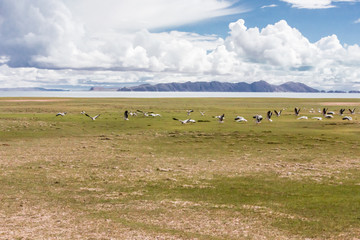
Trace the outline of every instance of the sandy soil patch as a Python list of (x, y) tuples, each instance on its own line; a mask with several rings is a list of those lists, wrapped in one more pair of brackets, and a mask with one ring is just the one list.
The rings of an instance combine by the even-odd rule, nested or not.
[[(136, 222), (165, 229), (178, 231), (194, 235), (192, 239), (196, 239), (195, 234), (204, 237), (210, 237), (222, 239), (299, 239), (299, 236), (291, 236), (271, 226), (264, 217), (275, 214), (268, 209), (254, 206), (244, 206), (242, 211), (228, 211), (235, 206), (230, 205), (217, 205), (201, 202), (195, 202), (178, 200), (174, 201), (170, 200), (156, 201), (140, 200), (120, 205), (103, 204), (95, 206), (96, 210), (102, 209), (108, 211), (118, 211), (122, 213), (121, 216), (131, 222)], [(277, 217), (284, 217), (278, 213)]]
[(149, 233), (139, 229), (133, 229), (114, 222), (109, 219), (89, 219), (85, 214), (73, 211), (61, 206), (57, 208), (46, 203), (35, 202), (29, 202), (23, 198), (18, 202), (14, 202), (13, 205), (18, 205), (17, 209), (10, 214), (0, 210), (0, 239), (105, 239), (133, 239), (137, 240), (148, 239), (179, 239), (178, 237), (163, 233)]

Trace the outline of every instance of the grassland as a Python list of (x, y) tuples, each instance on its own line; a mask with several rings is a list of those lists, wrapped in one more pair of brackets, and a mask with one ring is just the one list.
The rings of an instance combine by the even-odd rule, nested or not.
[[(337, 114), (334, 119), (314, 120), (297, 120), (293, 113), (293, 107), (300, 107), (302, 115), (321, 116), (317, 113), (308, 113), (311, 108), (318, 109), (326, 106), (331, 110), (360, 107), (360, 99), (245, 99), (70, 99), (0, 98), (0, 239), (353, 239), (358, 239), (360, 235), (360, 120), (358, 114), (352, 115), (354, 121), (343, 121)], [(285, 108), (281, 117), (273, 117), (273, 122), (264, 121), (256, 125), (251, 118), (255, 114), (265, 115), (267, 111)], [(134, 110), (153, 111), (163, 116), (155, 118), (138, 116), (124, 122), (123, 111)], [(191, 117), (204, 122), (183, 125), (171, 118), (186, 119), (186, 109), (194, 109)], [(79, 113), (84, 110), (91, 115), (102, 114), (95, 122)], [(238, 123), (232, 119), (238, 115), (244, 116), (250, 122)], [(220, 123), (211, 116), (225, 114), (225, 123)], [(68, 111), (66, 117), (55, 117), (58, 111)], [(199, 111), (206, 111), (205, 116), (201, 116)]]

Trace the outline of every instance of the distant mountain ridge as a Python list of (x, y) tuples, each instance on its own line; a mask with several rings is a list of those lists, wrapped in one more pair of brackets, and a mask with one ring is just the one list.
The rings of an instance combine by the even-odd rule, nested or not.
[[(276, 85), (270, 84), (263, 80), (255, 82), (249, 84), (244, 82), (234, 83), (213, 81), (211, 82), (196, 82), (174, 83), (163, 83), (152, 85), (148, 84), (144, 84), (137, 86), (119, 88), (115, 91), (145, 91), (166, 92), (170, 91), (179, 92), (319, 92), (319, 90), (310, 87), (302, 83), (296, 82), (287, 82), (280, 85)], [(94, 91), (106, 91), (106, 88), (94, 87), (89, 90)]]

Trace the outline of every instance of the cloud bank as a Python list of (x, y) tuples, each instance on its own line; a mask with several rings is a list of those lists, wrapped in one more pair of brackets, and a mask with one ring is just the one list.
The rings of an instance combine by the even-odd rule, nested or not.
[[(121, 1), (111, 0), (70, 0), (29, 0), (1, 0), (0, 5), (1, 12), (0, 25), (0, 54), (10, 58), (8, 65), (12, 67), (65, 68), (163, 68), (161, 63), (157, 62), (155, 50), (151, 50), (145, 54), (144, 49), (137, 41), (147, 41), (142, 39), (146, 33), (140, 29), (148, 30), (185, 24), (211, 18), (238, 13), (245, 10), (238, 7), (232, 7), (231, 1), (208, 0), (175, 0), (171, 1), (163, 0), (125, 0)], [(146, 34), (151, 37), (149, 47), (162, 48), (156, 50), (163, 51), (168, 50), (170, 55), (172, 51), (166, 41), (176, 44), (175, 48), (183, 47), (192, 48), (186, 39), (183, 40), (171, 33), (160, 36)], [(176, 56), (165, 56), (170, 61), (176, 61)], [(168, 46), (162, 47), (158, 44), (165, 44)], [(146, 55), (152, 59), (147, 59)]]
[[(93, 0), (84, 1), (76, 0), (35, 0), (31, 1), (23, 0), (2, 0), (0, 4), (1, 13), (0, 22), (0, 83), (5, 87), (42, 86), (67, 86), (72, 85), (90, 86), (95, 84), (112, 85), (123, 83), (141, 82), (208, 81), (216, 80), (229, 82), (266, 80), (272, 83), (281, 83), (287, 81), (298, 81), (320, 88), (351, 89), (359, 87), (356, 82), (360, 77), (360, 47), (356, 45), (342, 45), (336, 35), (327, 36), (314, 43), (310, 42), (300, 31), (292, 27), (284, 20), (269, 25), (262, 29), (256, 28), (248, 28), (242, 19), (229, 24), (229, 35), (223, 39), (216, 36), (209, 36), (175, 31), (154, 33), (151, 30), (240, 12), (245, 9), (233, 8), (230, 1), (207, 0), (191, 1), (173, 1), (170, 5), (164, 0), (140, 1), (148, 11), (141, 9), (131, 17), (130, 10), (140, 4), (139, 0), (134, 1), (127, 0), (122, 1), (108, 0), (109, 5)], [(164, 9), (152, 8), (152, 4), (164, 4)], [(324, 6), (330, 6), (332, 1), (317, 1)], [(83, 11), (85, 3), (89, 4), (89, 11)], [(310, 7), (311, 2), (301, 1), (303, 5)], [(90, 19), (92, 15), (97, 13), (96, 8), (100, 15)], [(289, 0), (294, 6), (299, 2)], [(156, 18), (164, 12), (168, 14)]]

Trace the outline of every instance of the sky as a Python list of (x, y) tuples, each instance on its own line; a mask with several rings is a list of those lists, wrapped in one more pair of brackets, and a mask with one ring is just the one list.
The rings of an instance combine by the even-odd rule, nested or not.
[(93, 86), (117, 87), (147, 83), (185, 82), (190, 81), (251, 82), (263, 80), (276, 85), (290, 81), (300, 82), (321, 90), (360, 90), (360, 0), (120, 0), (0, 0), (0, 88), (33, 87), (72, 89), (87, 89)]

